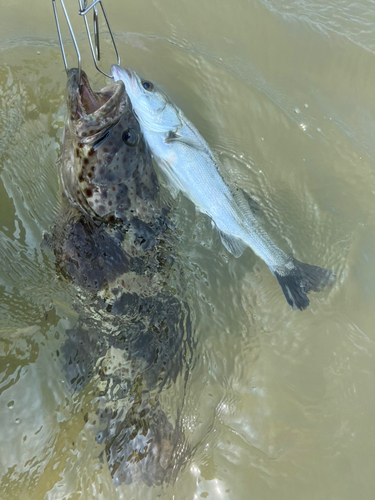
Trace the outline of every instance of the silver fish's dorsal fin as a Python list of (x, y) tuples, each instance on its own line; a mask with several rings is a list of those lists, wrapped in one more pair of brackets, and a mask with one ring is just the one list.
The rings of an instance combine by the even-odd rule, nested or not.
[(238, 208), (244, 216), (243, 226), (252, 232), (256, 227), (256, 230), (264, 235), (268, 235), (267, 237), (281, 250), (286, 254), (292, 253), (292, 250), (286, 240), (277, 232), (260, 205), (248, 194), (240, 188), (234, 187), (232, 185), (232, 191)]
[(246, 225), (246, 221), (258, 224), (266, 220), (266, 217), (259, 204), (246, 193), (242, 188), (238, 187), (234, 181), (230, 179), (225, 170), (231, 168), (230, 160), (224, 156), (218, 164), (220, 168), (220, 163), (227, 168), (220, 169), (220, 173), (231, 192), (232, 195)]
[(247, 246), (243, 241), (239, 239), (225, 233), (219, 230), (220, 237), (223, 244), (228, 251), (233, 254), (236, 258), (240, 257)]
[(253, 225), (254, 224), (259, 225), (264, 217), (265, 217), (258, 203), (254, 200), (245, 192), (240, 188), (234, 186), (230, 186), (231, 190), (237, 206), (240, 211), (243, 217), (243, 221), (246, 227), (249, 224)]
[(236, 187), (234, 193), (235, 200), (238, 205), (246, 214), (251, 213), (251, 221), (256, 220), (264, 229), (269, 228), (269, 222), (266, 215), (263, 210), (259, 203), (252, 198), (249, 194), (240, 188)]
[(265, 215), (261, 207), (250, 195), (240, 188), (237, 189), (241, 192), (242, 196), (248, 205), (250, 209), (254, 216), (261, 218), (265, 217)]

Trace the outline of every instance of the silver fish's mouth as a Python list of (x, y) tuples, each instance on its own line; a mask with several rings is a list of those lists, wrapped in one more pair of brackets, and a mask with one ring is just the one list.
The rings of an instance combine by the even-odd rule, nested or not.
[(131, 68), (127, 67), (121, 67), (117, 65), (112, 65), (111, 70), (111, 74), (116, 82), (123, 80), (126, 89), (135, 95), (139, 92), (139, 83), (140, 85), (139, 79), (135, 72)]
[(114, 77), (115, 81), (121, 79), (122, 73), (123, 72), (125, 72), (129, 78), (130, 80), (132, 77), (132, 72), (130, 68), (128, 67), (121, 67), (117, 65), (112, 65), (111, 68), (111, 75)]

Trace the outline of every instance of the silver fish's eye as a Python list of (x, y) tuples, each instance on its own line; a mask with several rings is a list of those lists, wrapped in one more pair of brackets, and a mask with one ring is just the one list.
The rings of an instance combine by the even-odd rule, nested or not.
[(139, 136), (137, 132), (134, 129), (130, 128), (123, 132), (122, 137), (123, 142), (132, 147), (136, 146), (138, 142), (139, 138)]
[(154, 86), (152, 82), (145, 80), (143, 80), (142, 83), (143, 88), (148, 91), (152, 91), (154, 88)]

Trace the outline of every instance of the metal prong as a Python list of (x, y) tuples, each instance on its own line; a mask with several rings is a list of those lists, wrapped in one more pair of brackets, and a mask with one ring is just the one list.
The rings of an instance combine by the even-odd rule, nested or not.
[(93, 10), (93, 15), (94, 35), (95, 47), (97, 60), (100, 61), (100, 46), (99, 25), (99, 21), (97, 7), (95, 6)]
[[(120, 58), (119, 54), (109, 22), (101, 0), (94, 0), (92, 4), (87, 8), (87, 0), (78, 0), (80, 8), (79, 14), (83, 16), (89, 41), (91, 51), (96, 69), (107, 77), (112, 78), (110, 74), (106, 73), (98, 66), (98, 62), (100, 59), (99, 29), (97, 4), (99, 4), (101, 8), (112, 42), (116, 54), (117, 60), (117, 64), (120, 65)], [(94, 7), (94, 16), (93, 20), (94, 28), (94, 44), (93, 44), (90, 30), (86, 14)]]
[[(65, 7), (63, 0), (60, 1), (69, 30), (73, 43), (77, 55), (78, 65), (77, 63), (78, 69), (78, 82), (81, 78), (81, 57), (77, 42)], [(62, 36), (58, 19), (56, 4), (56, 0), (52, 0), (52, 2), (55, 19), (62, 56), (66, 72), (69, 70), (66, 57), (65, 52)]]

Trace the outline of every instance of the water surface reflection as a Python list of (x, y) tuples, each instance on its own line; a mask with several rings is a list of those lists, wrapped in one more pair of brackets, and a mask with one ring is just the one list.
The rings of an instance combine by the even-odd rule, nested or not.
[[(186, 468), (179, 474), (177, 482), (158, 489), (135, 484), (116, 489), (99, 458), (100, 448), (84, 418), (89, 408), (90, 388), (73, 396), (65, 381), (59, 353), (67, 331), (77, 319), (71, 305), (75, 290), (56, 278), (53, 256), (41, 252), (40, 245), (60, 206), (55, 165), (61, 141), (65, 79), (51, 13), (40, 0), (27, 12), (19, 1), (3, 7), (1, 20), (0, 59), (0, 260), (0, 383), (1, 497), (10, 499), (117, 498), (228, 498), (333, 499), (372, 498), (374, 458), (374, 341), (373, 316), (375, 265), (373, 250), (375, 242), (373, 143), (375, 107), (373, 96), (375, 73), (372, 27), (375, 15), (366, 2), (275, 2), (269, 1), (203, 2), (139, 2), (124, 10), (108, 0), (107, 6), (125, 63), (164, 86), (226, 163), (231, 176), (262, 205), (271, 226), (299, 259), (334, 269), (338, 276), (332, 291), (312, 296), (309, 311), (291, 312), (267, 268), (248, 250), (239, 260), (226, 253), (209, 221), (180, 196), (173, 218), (180, 232), (178, 250), (186, 278), (186, 289), (198, 341), (181, 414), (183, 429), (192, 452)], [(173, 412), (182, 385), (171, 385), (161, 395), (162, 404)]]

